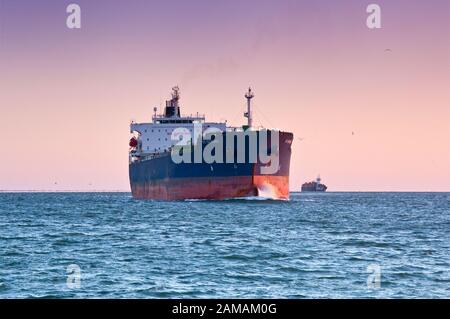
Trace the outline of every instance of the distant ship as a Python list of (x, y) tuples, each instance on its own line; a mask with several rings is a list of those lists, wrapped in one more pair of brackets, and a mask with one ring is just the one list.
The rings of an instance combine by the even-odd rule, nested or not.
[(318, 176), (315, 181), (304, 183), (301, 188), (301, 191), (304, 192), (324, 192), (327, 190), (327, 186), (326, 185), (321, 183), (321, 179), (320, 176)]
[[(163, 114), (158, 115), (155, 107), (152, 123), (131, 123), (129, 132), (133, 134), (129, 144), (129, 179), (133, 198), (140, 199), (174, 200), (195, 199), (212, 199), (217, 200), (231, 198), (259, 196), (281, 199), (289, 199), (289, 171), (293, 133), (253, 127), (252, 120), (251, 99), (255, 96), (249, 87), (246, 93), (247, 111), (243, 114), (247, 119), (247, 124), (240, 127), (230, 127), (224, 122), (206, 122), (204, 116), (181, 116), (179, 103), (180, 97), (179, 88), (174, 86), (171, 99), (167, 101)], [(211, 161), (202, 157), (197, 161), (197, 150), (199, 155), (212, 148), (212, 143), (223, 140), (222, 146), (216, 146), (212, 154), (225, 156), (227, 160)], [(202, 139), (212, 128), (216, 133), (214, 139)], [(265, 148), (270, 159), (252, 156), (256, 151), (259, 156)], [(185, 161), (178, 163), (172, 158), (174, 153), (181, 155)], [(270, 173), (265, 169), (270, 166)]]

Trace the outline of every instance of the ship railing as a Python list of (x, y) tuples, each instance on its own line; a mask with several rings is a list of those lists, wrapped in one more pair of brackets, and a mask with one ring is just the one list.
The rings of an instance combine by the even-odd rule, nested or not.
[[(243, 126), (240, 126), (236, 127), (227, 127), (226, 131), (231, 132), (241, 132), (245, 131), (244, 127)], [(260, 130), (265, 129), (265, 127), (260, 125), (261, 126), (252, 126), (252, 130)]]
[(129, 157), (130, 162), (140, 161), (144, 161), (156, 158), (162, 157), (168, 154), (170, 154), (171, 150), (171, 148), (169, 148), (164, 151), (156, 152), (149, 153), (137, 152), (134, 153), (130, 152)]
[(181, 119), (200, 120), (205, 120), (205, 114), (198, 114), (192, 115), (194, 114), (178, 116), (171, 117), (167, 117), (163, 114), (154, 115), (153, 114), (152, 119)]

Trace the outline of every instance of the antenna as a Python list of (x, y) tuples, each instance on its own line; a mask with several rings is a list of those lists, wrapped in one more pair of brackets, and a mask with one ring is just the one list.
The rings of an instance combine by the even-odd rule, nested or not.
[(245, 97), (247, 100), (247, 111), (248, 112), (244, 113), (244, 117), (247, 117), (248, 121), (248, 125), (247, 123), (248, 128), (251, 128), (252, 126), (252, 115), (251, 104), (251, 100), (254, 96), (254, 94), (249, 86), (247, 93), (246, 92)]

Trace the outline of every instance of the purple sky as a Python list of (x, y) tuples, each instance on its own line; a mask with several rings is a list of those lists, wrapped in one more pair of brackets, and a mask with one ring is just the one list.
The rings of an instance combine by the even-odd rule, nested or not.
[[(186, 113), (204, 112), (209, 120), (227, 119), (232, 126), (242, 124), (245, 105), (243, 93), (250, 84), (255, 89), (256, 123), (291, 131), (303, 141), (295, 140), (292, 162), (291, 189), (298, 189), (302, 182), (313, 179), (319, 172), (332, 190), (450, 190), (450, 21), (449, 0), (345, 1), (120, 1), (0, 0), (0, 142), (0, 189), (111, 190), (128, 190), (127, 159), (128, 124), (131, 119), (147, 121), (153, 109), (166, 99), (173, 85), (181, 85), (182, 111)], [(373, 1), (382, 7), (382, 29), (371, 30), (366, 27), (366, 6)], [(66, 27), (66, 6), (70, 3), (80, 4), (82, 11), (82, 29), (72, 31)]]

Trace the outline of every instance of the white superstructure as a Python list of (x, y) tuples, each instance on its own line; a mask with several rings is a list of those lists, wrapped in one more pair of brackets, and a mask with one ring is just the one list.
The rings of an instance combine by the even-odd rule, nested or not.
[(138, 135), (130, 141), (130, 147), (132, 147), (132, 152), (133, 156), (144, 156), (168, 152), (176, 142), (171, 140), (172, 132), (176, 129), (183, 128), (188, 130), (191, 136), (194, 130), (194, 125), (200, 124), (203, 131), (210, 128), (215, 128), (225, 132), (227, 123), (205, 122), (205, 117), (197, 114), (196, 116), (180, 116), (179, 100), (180, 96), (178, 87), (173, 87), (172, 98), (166, 102), (164, 114), (160, 115), (155, 114), (152, 118), (152, 123), (136, 123), (132, 122), (130, 126), (130, 132)]

